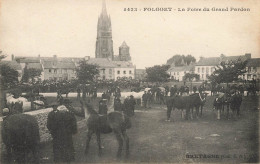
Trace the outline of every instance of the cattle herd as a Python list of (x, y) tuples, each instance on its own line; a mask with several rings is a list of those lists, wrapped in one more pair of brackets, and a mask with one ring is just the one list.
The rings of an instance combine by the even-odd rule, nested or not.
[[(166, 121), (171, 121), (171, 110), (178, 109), (182, 111), (182, 118), (189, 119), (197, 119), (202, 116), (203, 107), (206, 101), (207, 95), (215, 96), (213, 106), (217, 113), (217, 119), (221, 119), (222, 113), (226, 110), (226, 118), (236, 117), (240, 117), (240, 106), (242, 102), (242, 97), (247, 90), (246, 95), (256, 95), (258, 90), (256, 85), (252, 84), (236, 84), (228, 85), (224, 88), (223, 86), (203, 83), (197, 87), (195, 86), (190, 89), (187, 85), (178, 87), (177, 85), (167, 86), (167, 85), (143, 83), (135, 80), (114, 82), (110, 81), (100, 81), (96, 83), (79, 84), (71, 82), (56, 83), (44, 83), (35, 85), (29, 84), (24, 84), (19, 91), (11, 91), (5, 94), (5, 109), (2, 110), (2, 113), (6, 114), (3, 119), (1, 135), (6, 148), (8, 161), (13, 160), (20, 162), (25, 162), (27, 154), (32, 151), (34, 163), (39, 163), (39, 129), (37, 121), (34, 117), (23, 113), (32, 109), (35, 110), (48, 107), (52, 107), (40, 93), (44, 92), (53, 91), (57, 91), (57, 100), (60, 105), (65, 105), (70, 113), (87, 118), (87, 139), (85, 153), (87, 154), (92, 134), (96, 133), (99, 153), (101, 156), (102, 148), (100, 138), (100, 134), (114, 132), (119, 145), (117, 157), (121, 157), (123, 142), (126, 141), (126, 158), (129, 154), (129, 139), (125, 129), (131, 128), (131, 123), (130, 118), (134, 114), (128, 110), (134, 111), (134, 107), (136, 102), (146, 108), (150, 108), (154, 103), (164, 105), (168, 108), (166, 114), (167, 118)], [(96, 93), (102, 89), (103, 94), (101, 96), (101, 100), (105, 99), (109, 102), (113, 102), (114, 111), (101, 113), (97, 112), (89, 102), (99, 96)], [(77, 96), (81, 101), (81, 111), (77, 111), (71, 104), (69, 99), (63, 98), (62, 94), (67, 94), (72, 91), (77, 92)], [(114, 97), (114, 102), (110, 97)], [(229, 111), (231, 108), (232, 114)], [(53, 113), (54, 117), (56, 112)], [(49, 127), (53, 127), (51, 124)]]

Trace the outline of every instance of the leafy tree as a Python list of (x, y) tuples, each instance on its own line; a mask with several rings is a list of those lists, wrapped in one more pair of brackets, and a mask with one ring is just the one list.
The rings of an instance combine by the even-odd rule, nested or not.
[(186, 80), (193, 81), (193, 79), (199, 80), (200, 76), (198, 74), (190, 73), (186, 73), (183, 78), (183, 80)]
[(213, 75), (209, 76), (209, 80), (214, 83), (220, 84), (221, 83), (226, 83), (226, 84), (230, 83), (239, 79), (239, 75), (241, 75), (246, 72), (245, 67), (246, 69), (246, 65), (248, 61), (248, 60), (243, 61), (240, 59), (232, 61), (225, 61), (221, 62), (220, 65), (218, 65), (216, 69), (212, 74)]
[(184, 56), (184, 61), (186, 65), (190, 65), (191, 63), (195, 63), (196, 61), (195, 57), (193, 57), (193, 56), (189, 54), (190, 55)]
[(190, 56), (190, 54), (186, 56), (184, 55), (177, 55), (179, 54), (175, 55), (169, 59), (168, 59), (166, 64), (168, 65), (172, 65), (174, 63), (175, 66), (178, 66), (189, 65), (194, 62), (196, 62), (195, 56), (194, 58), (191, 54)]
[(41, 70), (40, 69), (30, 68), (25, 67), (24, 70), (24, 74), (22, 78), (22, 81), (27, 82), (29, 81), (30, 78), (33, 82), (34, 80), (34, 78), (41, 76)]
[(13, 86), (18, 83), (18, 75), (19, 75), (18, 71), (17, 71), (9, 66), (8, 64), (0, 64), (0, 76), (1, 82), (0, 86), (1, 85), (6, 88), (9, 88)]
[(80, 61), (79, 66), (76, 70), (76, 74), (78, 79), (80, 83), (85, 83), (87, 81), (93, 81), (95, 77), (95, 76), (99, 74), (99, 70), (97, 65), (89, 64), (84, 60), (82, 61)]
[(167, 70), (168, 70), (170, 66), (169, 65), (165, 65), (159, 66), (161, 65), (155, 65), (155, 66), (147, 68), (146, 69), (147, 76), (147, 80), (151, 82), (163, 82), (167, 81), (170, 76), (167, 72)]
[(181, 64), (183, 57), (180, 55), (174, 55), (174, 56), (169, 59), (168, 59), (166, 64), (168, 65), (172, 65), (174, 63), (175, 66), (181, 66)]

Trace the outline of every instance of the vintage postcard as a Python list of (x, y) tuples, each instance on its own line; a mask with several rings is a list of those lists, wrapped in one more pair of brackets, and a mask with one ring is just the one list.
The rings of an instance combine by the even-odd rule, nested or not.
[(205, 0), (58, 0), (0, 0), (0, 95), (1, 163), (204, 163), (259, 163), (259, 134), (260, 40), (260, 0), (223, 0), (219, 1)]

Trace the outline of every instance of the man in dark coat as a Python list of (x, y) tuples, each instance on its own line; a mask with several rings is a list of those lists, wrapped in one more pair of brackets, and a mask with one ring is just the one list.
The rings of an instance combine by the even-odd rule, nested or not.
[(124, 110), (123, 103), (122, 105), (121, 101), (119, 97), (116, 97), (114, 100), (114, 111), (123, 111)]
[(129, 101), (129, 109), (131, 114), (134, 115), (135, 105), (136, 105), (136, 101), (133, 96), (134, 95), (131, 95)]
[(75, 158), (75, 154), (72, 137), (73, 134), (77, 133), (77, 124), (76, 119), (73, 113), (69, 111), (61, 111), (57, 109), (58, 105), (58, 103), (56, 103), (52, 105), (53, 107), (53, 111), (48, 114), (47, 125), (47, 127), (51, 134), (53, 139), (53, 144), (54, 162), (57, 163), (70, 162), (74, 160)]
[(102, 115), (107, 115), (108, 108), (106, 104), (105, 99), (103, 99), (99, 101), (99, 112), (98, 113)]
[(177, 94), (177, 91), (178, 89), (176, 85), (175, 84), (173, 88), (173, 85), (170, 90), (170, 97), (172, 97)]
[(146, 91), (144, 91), (144, 93), (142, 97), (144, 107), (147, 108), (148, 95)]

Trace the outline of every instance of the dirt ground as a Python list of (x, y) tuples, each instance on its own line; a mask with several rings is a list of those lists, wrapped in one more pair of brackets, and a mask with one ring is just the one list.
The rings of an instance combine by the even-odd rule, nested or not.
[[(204, 108), (202, 118), (188, 121), (181, 119), (181, 111), (177, 110), (172, 112), (171, 122), (165, 122), (166, 116), (166, 106), (157, 104), (153, 105), (151, 109), (145, 110), (138, 106), (135, 115), (131, 118), (132, 124), (132, 128), (127, 131), (130, 141), (130, 156), (128, 160), (124, 159), (119, 160), (115, 159), (118, 146), (114, 134), (106, 134), (101, 136), (104, 148), (103, 155), (99, 158), (95, 135), (93, 136), (90, 145), (90, 150), (88, 156), (84, 156), (84, 152), (87, 132), (85, 126), (79, 126), (78, 132), (73, 138), (76, 154), (75, 158), (77, 163), (100, 163), (123, 162), (131, 162), (135, 163), (146, 162), (194, 162), (233, 162), (237, 163), (244, 162), (259, 162), (259, 141), (258, 134), (259, 112), (258, 105), (259, 99), (251, 97), (244, 97), (241, 109), (241, 118), (228, 120), (224, 118), (220, 120), (216, 120), (216, 111), (212, 110), (213, 97), (208, 97), (206, 104)], [(52, 152), (52, 142), (41, 144), (41, 163), (52, 163), (53, 159)], [(75, 107), (79, 105), (77, 102), (74, 102)]]

